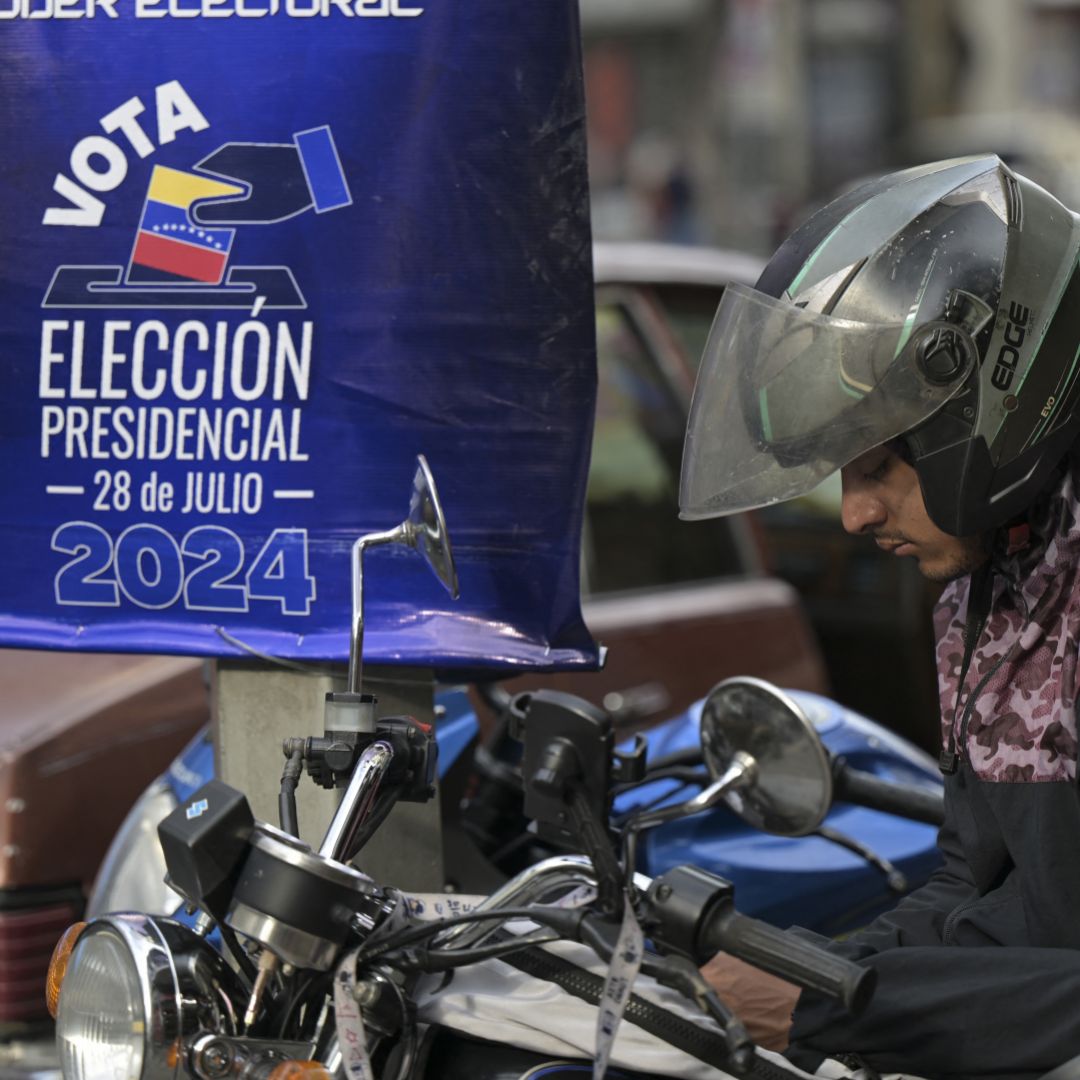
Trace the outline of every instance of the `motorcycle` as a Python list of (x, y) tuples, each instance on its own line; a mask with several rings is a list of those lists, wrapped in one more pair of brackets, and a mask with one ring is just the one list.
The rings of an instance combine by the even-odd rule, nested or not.
[[(924, 794), (923, 804), (875, 809), (844, 798), (843, 785), (837, 785), (833, 802), (820, 826), (802, 838), (780, 837), (759, 831), (722, 803), (706, 814), (673, 818), (646, 832), (638, 848), (636, 870), (653, 877), (684, 861), (703, 866), (734, 882), (744, 911), (783, 928), (796, 923), (830, 937), (852, 931), (893, 905), (898, 897), (923, 884), (941, 862), (936, 845), (942, 786), (936, 762), (905, 740), (826, 697), (802, 691), (786, 691), (812, 723), (829, 758)], [(451, 885), (457, 892), (485, 892), (558, 850), (529, 830), (523, 807), (519, 743), (509, 737), (511, 697), (489, 686), (483, 694), (498, 722), (486, 740), (477, 743), (480, 725), (468, 695), (460, 688), (443, 689), (436, 697), (436, 736), (445, 836), (454, 845), (447, 859), (455, 865)], [(214, 776), (213, 752), (208, 733), (197, 737), (138, 801), (111, 845), (88, 904), (89, 917), (123, 909), (165, 914), (193, 925), (182, 898), (169, 888), (156, 826)], [(617, 820), (642, 807), (668, 805), (697, 795), (708, 782), (699, 744), (704, 700), (663, 725), (646, 732), (646, 776), (615, 794), (613, 809)]]
[[(410, 896), (374, 881), (350, 864), (398, 800), (426, 800), (433, 792), (437, 746), (431, 731), (407, 717), (384, 717), (362, 686), (362, 557), (372, 543), (403, 543), (419, 549), (451, 594), (457, 585), (443, 517), (427, 465), (420, 458), (408, 518), (394, 531), (361, 538), (354, 547), (354, 606), (348, 689), (327, 697), (324, 737), (288, 740), (280, 797), (280, 828), (254, 819), (243, 794), (214, 779), (186, 797), (158, 828), (170, 885), (195, 915), (194, 926), (147, 914), (107, 914), (70, 930), (58, 945), (48, 979), (64, 1076), (72, 1080), (106, 1077), (283, 1080), (287, 1077), (556, 1076), (592, 1069), (617, 1075), (715, 1075), (712, 1070), (769, 1078), (798, 1072), (753, 1045), (745, 1029), (701, 978), (696, 967), (720, 949), (859, 1010), (871, 994), (874, 974), (735, 910), (732, 882), (691, 865), (671, 866), (652, 879), (635, 872), (637, 852), (655, 829), (725, 806), (756, 828), (790, 838), (820, 830), (838, 790), (876, 806), (932, 816), (938, 809), (931, 792), (882, 780), (830, 759), (805, 711), (791, 698), (755, 680), (730, 680), (711, 693), (700, 711), (701, 750), (709, 779), (690, 799), (626, 808), (612, 827), (615, 788), (632, 789), (646, 779), (647, 740), (617, 749), (610, 717), (582, 700), (543, 690), (514, 699), (512, 733), (520, 743), (524, 811), (542, 841), (578, 850), (528, 866), (488, 898)], [(546, 1023), (519, 1023), (507, 1047), (505, 1020), (483, 1026), (468, 979), (487, 978), (492, 998), (512, 1003), (500, 964), (571, 997), (575, 1017), (589, 1001), (596, 1012), (595, 1047), (561, 1023), (552, 1064), (551, 1001), (541, 994)], [(344, 787), (343, 799), (317, 852), (298, 840), (294, 791), (303, 771), (323, 785)], [(590, 971), (583, 948), (599, 958)], [(518, 1020), (531, 1010), (517, 998)], [(221, 950), (206, 940), (216, 930)]]
[[(816, 758), (827, 760), (837, 779), (822, 821), (805, 835), (795, 838), (766, 833), (723, 804), (701, 815), (673, 815), (648, 831), (637, 848), (635, 869), (653, 877), (684, 861), (705, 867), (734, 882), (744, 911), (783, 928), (796, 923), (830, 937), (850, 932), (894, 905), (899, 897), (923, 884), (941, 863), (935, 837), (943, 815), (941, 774), (934, 759), (890, 731), (819, 694), (788, 690), (787, 695), (812, 724), (821, 745)], [(508, 876), (553, 853), (528, 830), (521, 799), (520, 745), (507, 734), (513, 721), (511, 700), (488, 692), (489, 705), (503, 720), (475, 754), (471, 791), (460, 809), (460, 819), (475, 847)], [(612, 805), (617, 822), (644, 808), (668, 807), (697, 796), (709, 782), (701, 747), (701, 723), (712, 707), (704, 699), (678, 717), (643, 734), (647, 765), (644, 777), (618, 791)], [(884, 804), (865, 798), (867, 781), (875, 778), (892, 785), (899, 797)], [(848, 776), (866, 778), (853, 790)]]

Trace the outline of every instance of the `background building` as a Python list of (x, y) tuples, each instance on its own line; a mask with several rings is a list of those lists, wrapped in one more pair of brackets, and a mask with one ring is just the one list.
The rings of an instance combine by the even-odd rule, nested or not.
[(859, 178), (923, 160), (993, 150), (1080, 207), (1080, 5), (1072, 0), (664, 0), (582, 0), (595, 231), (601, 237), (645, 237), (716, 243), (766, 254), (810, 210)]

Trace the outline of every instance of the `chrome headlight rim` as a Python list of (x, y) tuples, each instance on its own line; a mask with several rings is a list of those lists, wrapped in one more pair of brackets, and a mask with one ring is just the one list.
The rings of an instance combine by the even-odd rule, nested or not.
[[(174, 1080), (179, 1064), (179, 1040), (181, 1032), (181, 998), (175, 963), (169, 946), (155, 920), (149, 916), (136, 914), (111, 914), (94, 920), (82, 931), (73, 951), (65, 978), (65, 983), (77, 970), (81, 953), (92, 939), (99, 934), (110, 934), (126, 948), (140, 991), (143, 1026), (142, 1037), (143, 1043), (142, 1066), (138, 1080)], [(63, 1039), (65, 1023), (64, 992), (61, 988), (57, 1021), (57, 1040)]]
[[(238, 1004), (246, 1000), (242, 984), (222, 956), (190, 928), (168, 918), (136, 913), (114, 913), (92, 920), (82, 932), (69, 960), (68, 975), (77, 967), (80, 944), (95, 934), (110, 933), (125, 946), (140, 990), (143, 1025), (143, 1060), (139, 1080), (173, 1080), (182, 1073), (186, 1040), (207, 1029), (223, 1035), (237, 1035)], [(64, 996), (61, 988), (56, 1035), (61, 1038), (64, 1019)]]

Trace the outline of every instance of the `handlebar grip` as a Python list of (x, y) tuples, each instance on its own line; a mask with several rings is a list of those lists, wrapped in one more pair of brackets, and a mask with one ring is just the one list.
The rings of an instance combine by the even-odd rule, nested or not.
[(837, 758), (834, 764), (834, 797), (838, 799), (940, 827), (944, 820), (944, 792), (885, 780), (871, 773), (851, 767), (843, 758)]
[(740, 914), (730, 907), (724, 907), (711, 919), (705, 935), (712, 953), (722, 950), (778, 977), (801, 986), (827, 995), (839, 1001), (854, 1015), (862, 1011), (872, 995), (876, 982), (877, 971), (856, 964), (762, 921)]

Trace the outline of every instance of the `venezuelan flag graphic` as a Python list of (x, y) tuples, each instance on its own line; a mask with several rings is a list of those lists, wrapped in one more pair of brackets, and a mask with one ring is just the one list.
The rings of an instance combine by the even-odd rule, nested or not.
[(244, 194), (241, 186), (161, 166), (154, 166), (140, 224), (127, 273), (127, 282), (133, 284), (221, 284), (236, 230), (201, 227), (190, 218), (190, 209), (198, 200)]

